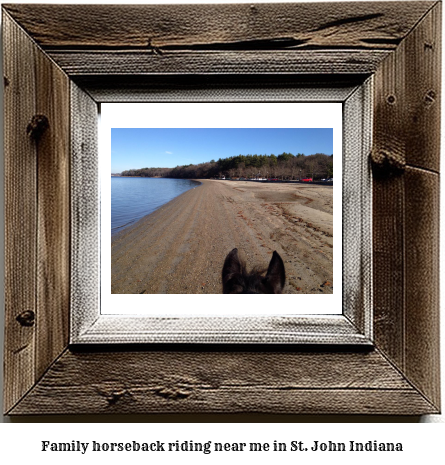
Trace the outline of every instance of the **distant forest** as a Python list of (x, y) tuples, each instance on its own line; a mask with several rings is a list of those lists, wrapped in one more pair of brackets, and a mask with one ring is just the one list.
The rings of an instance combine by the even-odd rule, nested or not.
[(122, 172), (122, 176), (158, 177), (179, 178), (219, 178), (223, 177), (230, 178), (238, 177), (253, 178), (276, 178), (284, 180), (291, 180), (309, 177), (313, 179), (333, 178), (333, 156), (319, 153), (307, 156), (300, 153), (296, 155), (289, 153), (283, 153), (279, 155), (241, 155), (202, 163), (179, 166), (172, 168), (149, 168), (133, 169)]

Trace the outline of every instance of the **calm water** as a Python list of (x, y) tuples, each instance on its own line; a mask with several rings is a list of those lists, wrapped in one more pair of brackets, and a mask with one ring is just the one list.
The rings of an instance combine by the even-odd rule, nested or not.
[(125, 227), (130, 225), (186, 191), (198, 186), (200, 184), (195, 181), (178, 179), (158, 178), (118, 177), (111, 177), (111, 233), (113, 234)]

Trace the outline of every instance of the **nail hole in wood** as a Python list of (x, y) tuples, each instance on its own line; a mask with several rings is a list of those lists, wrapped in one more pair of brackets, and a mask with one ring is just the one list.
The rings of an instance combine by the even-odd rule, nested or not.
[(425, 102), (428, 106), (429, 105), (435, 102), (436, 98), (436, 94), (434, 90), (431, 90), (426, 94), (425, 98)]

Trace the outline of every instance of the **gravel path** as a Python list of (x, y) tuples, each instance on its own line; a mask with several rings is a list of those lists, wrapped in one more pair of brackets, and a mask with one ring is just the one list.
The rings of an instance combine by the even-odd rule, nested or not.
[(221, 270), (227, 253), (236, 246), (249, 269), (256, 265), (266, 268), (275, 249), (283, 259), (286, 270), (286, 284), (285, 293), (332, 293), (333, 279), (332, 263), (333, 225), (332, 186), (277, 183), (276, 184), (235, 181), (203, 180), (201, 185), (179, 196), (130, 227), (112, 237), (112, 293), (137, 294), (147, 293), (196, 294), (205, 293), (209, 294), (221, 293)]

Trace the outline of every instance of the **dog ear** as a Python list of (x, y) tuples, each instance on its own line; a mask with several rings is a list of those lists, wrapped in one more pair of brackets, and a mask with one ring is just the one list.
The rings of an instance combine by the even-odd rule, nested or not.
[(234, 248), (227, 256), (224, 263), (222, 272), (223, 292), (224, 294), (233, 293), (238, 293), (242, 291), (238, 283), (240, 279), (236, 279), (242, 274), (243, 266), (239, 259), (238, 252), (237, 248)]
[(283, 261), (278, 253), (274, 251), (271, 261), (270, 261), (267, 273), (264, 279), (264, 283), (268, 289), (268, 293), (272, 293), (277, 294), (281, 293), (284, 287), (285, 283), (285, 269)]

